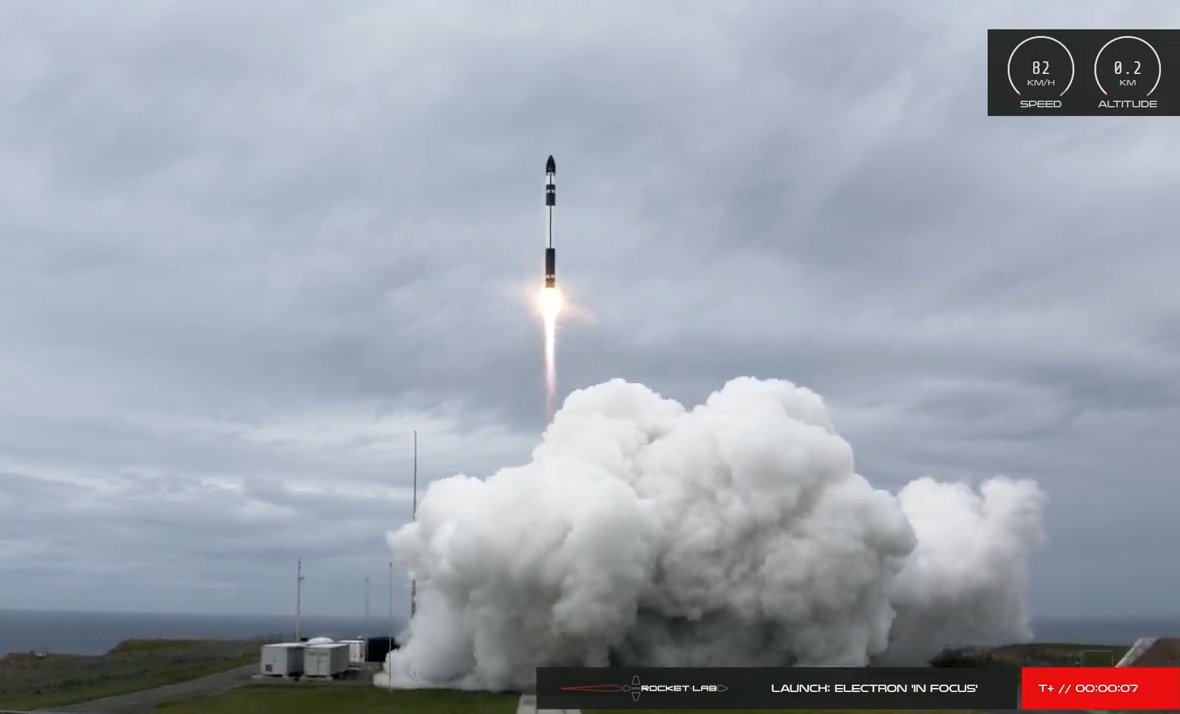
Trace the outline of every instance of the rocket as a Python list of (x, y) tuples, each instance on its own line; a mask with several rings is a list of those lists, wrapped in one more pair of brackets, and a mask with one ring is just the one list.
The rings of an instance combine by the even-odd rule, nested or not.
[(555, 265), (555, 249), (553, 245), (553, 215), (556, 199), (556, 190), (555, 181), (556, 167), (554, 157), (550, 155), (546, 163), (546, 176), (545, 199), (547, 215), (547, 246), (545, 252), (545, 269), (544, 288), (556, 288)]

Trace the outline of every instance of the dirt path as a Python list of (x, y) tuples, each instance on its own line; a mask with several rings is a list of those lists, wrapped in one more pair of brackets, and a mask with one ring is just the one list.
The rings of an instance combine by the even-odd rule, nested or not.
[(257, 672), (258, 665), (252, 664), (200, 678), (159, 687), (71, 705), (58, 705), (38, 712), (62, 712), (96, 714), (138, 714), (151, 711), (158, 705), (166, 702), (222, 693), (250, 682), (253, 674)]

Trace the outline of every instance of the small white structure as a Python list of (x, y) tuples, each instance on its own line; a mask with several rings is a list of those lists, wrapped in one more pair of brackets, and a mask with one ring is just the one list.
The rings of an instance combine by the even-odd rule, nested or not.
[(264, 645), (261, 650), (260, 673), (265, 675), (291, 677), (302, 674), (304, 667), (304, 654), (305, 646), (301, 643), (277, 643)]
[(366, 662), (367, 648), (367, 640), (361, 639), (355, 639), (353, 640), (341, 640), (339, 644), (347, 644), (349, 647), (349, 656), (350, 666), (355, 669), (364, 668)]
[(305, 677), (316, 677), (333, 678), (349, 671), (349, 645), (341, 643), (310, 645), (304, 649), (304, 660), (303, 673)]

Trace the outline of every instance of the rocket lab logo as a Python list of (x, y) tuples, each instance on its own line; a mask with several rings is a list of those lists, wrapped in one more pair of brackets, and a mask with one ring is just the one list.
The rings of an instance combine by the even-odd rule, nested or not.
[(629, 693), (633, 701), (638, 702), (642, 693), (658, 694), (679, 693), (692, 693), (697, 694), (720, 693), (728, 691), (728, 687), (721, 684), (643, 684), (637, 674), (632, 679), (631, 684), (605, 684), (564, 686), (559, 689), (563, 691), (606, 694)]

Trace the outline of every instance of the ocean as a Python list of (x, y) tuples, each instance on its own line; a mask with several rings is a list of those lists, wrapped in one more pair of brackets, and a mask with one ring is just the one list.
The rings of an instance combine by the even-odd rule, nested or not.
[(1129, 617), (1114, 618), (1106, 617), (1076, 618), (1035, 618), (1032, 623), (1035, 640), (1042, 642), (1061, 642), (1110, 645), (1129, 644), (1142, 637), (1180, 637), (1180, 615), (1175, 616)]
[[(89, 655), (103, 654), (124, 639), (141, 638), (244, 639), (267, 636), (283, 639), (293, 638), (294, 625), (292, 616), (129, 613), (0, 610), (0, 653), (37, 651)], [(1091, 644), (1129, 644), (1144, 636), (1180, 636), (1180, 616), (1144, 618), (1045, 618), (1034, 620), (1035, 638), (1040, 641), (1075, 642)], [(399, 620), (392, 629), (380, 618), (373, 618), (366, 624), (365, 619), (304, 615), (301, 622), (303, 636), (327, 636), (335, 639), (373, 636), (396, 635), (404, 623)]]
[[(275, 641), (294, 638), (294, 616), (89, 612), (66, 611), (0, 610), (0, 653), (37, 651), (64, 654), (96, 655), (105, 653), (124, 639), (184, 638), (191, 639), (248, 639), (256, 637), (272, 637)], [(306, 637), (326, 636), (335, 639), (396, 635), (405, 624), (401, 619), (391, 628), (383, 618), (371, 618), (367, 624), (363, 618), (304, 615), (301, 619), (301, 634)]]

